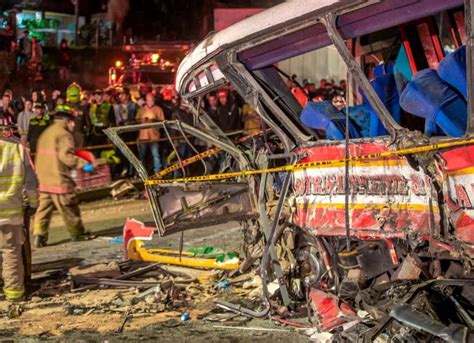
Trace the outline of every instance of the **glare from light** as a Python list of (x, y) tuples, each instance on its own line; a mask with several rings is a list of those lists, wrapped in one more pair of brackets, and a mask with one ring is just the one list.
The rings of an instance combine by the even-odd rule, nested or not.
[(154, 53), (151, 55), (151, 59), (152, 63), (157, 63), (159, 59), (159, 55), (158, 53)]

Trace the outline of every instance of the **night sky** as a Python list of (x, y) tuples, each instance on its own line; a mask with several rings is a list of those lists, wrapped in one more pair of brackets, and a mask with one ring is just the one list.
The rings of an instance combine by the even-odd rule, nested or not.
[[(163, 40), (200, 40), (213, 28), (213, 9), (217, 7), (258, 7), (267, 8), (283, 1), (280, 0), (165, 0), (129, 0), (130, 9), (123, 24), (124, 33), (128, 32), (142, 39), (154, 39), (159, 38)], [(59, 12), (74, 14), (74, 7), (70, 0), (1, 0), (0, 5), (0, 10), (10, 9), (14, 6), (20, 8)], [(106, 11), (108, 0), (80, 0), (80, 14), (87, 17), (94, 13)]]

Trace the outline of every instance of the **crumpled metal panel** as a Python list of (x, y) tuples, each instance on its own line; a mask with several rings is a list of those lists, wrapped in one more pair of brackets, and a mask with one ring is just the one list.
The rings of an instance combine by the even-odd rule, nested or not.
[(347, 304), (334, 295), (318, 289), (312, 288), (310, 291), (309, 296), (311, 300), (311, 305), (317, 317), (320, 327), (324, 331), (328, 331), (356, 318), (356, 314), (352, 308)]
[(468, 243), (472, 246), (474, 243), (474, 146), (467, 146), (442, 152), (441, 154), (446, 164), (444, 169), (446, 173), (445, 186), (445, 194), (444, 198), (449, 210), (449, 218), (455, 229), (455, 235), (457, 239)]
[(247, 218), (253, 214), (248, 192), (248, 184), (234, 183), (201, 183), (197, 184), (182, 185), (184, 184), (169, 185), (158, 198), (159, 205), (163, 215), (163, 220), (166, 227), (166, 231), (172, 231), (175, 229), (183, 229), (214, 224)]
[[(367, 161), (351, 163), (349, 176), (350, 200), (349, 206), (351, 234), (363, 238), (405, 237), (407, 232), (429, 233), (431, 224), (430, 211), (430, 198), (431, 196), (434, 221), (433, 232), (439, 232), (440, 218), (437, 196), (434, 192), (430, 178), (422, 171), (415, 170), (408, 162), (406, 157), (393, 156), (386, 158), (380, 158)], [(294, 197), (293, 204), (295, 208), (293, 220), (296, 225), (311, 229), (313, 233), (324, 235), (345, 235), (345, 167), (343, 162), (337, 165), (331, 165), (294, 172)], [(342, 143), (329, 144), (305, 149), (299, 152), (308, 156), (299, 162), (308, 162), (344, 159), (346, 146)], [(392, 150), (384, 139), (364, 140), (350, 146), (350, 156), (359, 156)]]

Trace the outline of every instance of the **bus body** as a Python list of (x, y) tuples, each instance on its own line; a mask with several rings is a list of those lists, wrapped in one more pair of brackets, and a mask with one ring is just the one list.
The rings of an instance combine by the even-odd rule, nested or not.
[[(247, 184), (246, 202), (252, 205), (254, 217), (240, 218), (246, 228), (253, 226), (264, 232), (266, 244), (259, 267), (264, 286), (275, 278), (279, 280), (281, 302), (290, 308), (297, 301), (311, 303), (320, 330), (335, 330), (355, 317), (356, 308), (368, 311), (374, 321), (336, 334), (340, 341), (372, 341), (384, 334), (410, 341), (437, 339), (463, 341), (471, 330), (472, 292), (472, 259), (474, 252), (474, 118), (470, 82), (472, 75), (469, 45), (471, 14), (469, 1), (419, 0), (387, 1), (343, 0), (307, 0), (303, 7), (299, 1), (285, 2), (209, 36), (185, 57), (177, 70), (176, 89), (193, 109), (195, 126), (210, 145), (217, 146), (235, 160), (234, 169), (244, 171), (292, 166), (279, 172), (262, 172), (236, 178), (236, 184)], [(320, 101), (305, 95), (293, 79), (279, 70), (278, 63), (330, 45), (334, 46), (347, 66), (348, 76), (344, 109), (335, 109), (331, 101)], [(263, 138), (250, 144), (237, 143), (226, 137), (202, 106), (206, 95), (230, 84), (258, 113), (264, 123)], [(179, 230), (179, 224), (168, 231), (160, 207), (163, 190), (180, 189), (186, 198), (185, 190), (211, 189), (223, 182), (209, 178), (202, 181), (191, 180), (147, 186), (153, 198), (159, 233), (165, 234)], [(273, 253), (275, 244), (286, 247), (285, 256), (290, 255), (291, 267), (280, 273)], [(270, 296), (264, 291), (268, 311), (258, 312), (221, 302), (222, 307), (254, 316), (265, 316), (271, 311)]]

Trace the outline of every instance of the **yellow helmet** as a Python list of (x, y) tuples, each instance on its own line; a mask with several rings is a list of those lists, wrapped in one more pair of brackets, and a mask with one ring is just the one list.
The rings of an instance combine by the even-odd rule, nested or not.
[(73, 83), (69, 85), (66, 91), (66, 94), (67, 102), (70, 103), (74, 104), (79, 103), (81, 96), (82, 89), (79, 84), (78, 84), (74, 82)]

